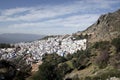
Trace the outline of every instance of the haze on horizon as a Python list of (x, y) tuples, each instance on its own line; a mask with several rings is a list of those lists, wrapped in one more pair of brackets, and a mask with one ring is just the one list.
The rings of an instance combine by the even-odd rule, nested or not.
[(5, 33), (17, 33), (36, 34), (43, 34), (48, 35), (65, 34), (69, 34), (84, 30), (91, 25), (98, 19), (100, 15), (110, 12), (117, 11), (115, 10), (120, 9), (120, 0), (2, 0), (0, 3), (0, 34)]

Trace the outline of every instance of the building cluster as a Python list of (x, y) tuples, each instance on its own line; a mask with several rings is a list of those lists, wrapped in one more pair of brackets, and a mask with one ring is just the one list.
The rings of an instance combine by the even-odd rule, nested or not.
[(87, 41), (86, 39), (77, 40), (73, 40), (75, 39), (71, 37), (73, 36), (66, 36), (68, 37), (62, 36), (57, 36), (55, 37), (51, 37), (47, 39), (34, 41), (35, 42), (26, 42), (28, 43), (23, 42), (15, 44), (15, 48), (1, 49), (0, 50), (0, 58), (3, 59), (11, 59), (15, 58), (19, 56), (24, 56), (24, 58), (28, 64), (31, 62), (35, 61), (40, 60), (42, 59), (42, 55), (47, 54), (55, 53), (61, 56), (64, 56), (68, 54), (72, 54), (78, 50), (84, 50), (86, 49), (86, 45)]

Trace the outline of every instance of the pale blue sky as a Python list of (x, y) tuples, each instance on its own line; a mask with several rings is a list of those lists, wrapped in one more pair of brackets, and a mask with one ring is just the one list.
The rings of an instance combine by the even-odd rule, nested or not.
[(118, 9), (120, 9), (120, 0), (1, 0), (0, 3), (0, 34), (5, 33), (21, 33), (40, 34), (44, 34), (48, 35), (53, 34), (70, 34), (74, 33), (78, 31), (81, 31), (85, 29), (91, 25), (98, 19), (101, 14), (105, 14), (106, 13), (115, 11)]

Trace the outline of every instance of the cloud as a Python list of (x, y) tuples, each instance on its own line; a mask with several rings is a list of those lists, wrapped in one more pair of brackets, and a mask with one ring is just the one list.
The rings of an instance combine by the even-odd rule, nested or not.
[(31, 23), (31, 22), (26, 23), (22, 23), (18, 24), (9, 25), (9, 27), (14, 28), (26, 28), (24, 27), (29, 28), (50, 28), (48, 29), (58, 27), (71, 28), (71, 27), (74, 28), (80, 28), (78, 27), (83, 28), (82, 30), (89, 26), (98, 19), (99, 15), (93, 14), (84, 14), (82, 15), (76, 15), (63, 18), (54, 19), (46, 20), (48, 21), (39, 22), (35, 22)]
[(50, 31), (54, 30), (54, 33), (57, 34), (58, 30), (60, 34), (59, 28), (60, 29), (62, 34), (62, 32), (63, 29), (67, 30), (68, 29), (70, 31), (63, 31), (65, 33), (70, 32), (68, 33), (78, 30), (83, 30), (85, 29), (95, 22), (101, 14), (108, 12), (107, 10), (111, 10), (115, 8), (114, 5), (116, 5), (120, 3), (120, 1), (118, 0), (76, 0), (72, 3), (67, 4), (51, 5), (36, 6), (30, 7), (20, 7), (9, 9), (1, 10), (0, 13), (0, 22), (3, 23), (9, 23), (9, 25), (6, 24), (5, 27), (9, 28), (6, 30), (9, 31), (8, 29), (10, 29), (12, 32), (12, 28), (14, 30), (21, 30), (21, 31), (28, 28), (31, 31), (35, 33), (37, 31), (38, 33), (40, 29), (41, 33), (43, 29), (46, 29), (48, 31), (45, 33), (48, 33), (50, 29)]
[(60, 4), (62, 5), (50, 6), (40, 6), (28, 8), (17, 8), (4, 10), (1, 12), (0, 21), (0, 22), (13, 21), (34, 21), (46, 19), (51, 18), (60, 17), (66, 15), (77, 13), (95, 12), (100, 9), (104, 9), (102, 8), (106, 9), (111, 8), (113, 7), (110, 5), (118, 3), (118, 0), (115, 1), (111, 0), (107, 1), (109, 0), (89, 0), (91, 1), (87, 0), (81, 0), (79, 1), (80, 0), (76, 1), (73, 3), (68, 5), (64, 5)]
[[(0, 20), (1, 22), (4, 21), (21, 21), (19, 20), (24, 21), (34, 21), (43, 19), (48, 18), (53, 18), (58, 16), (67, 15), (65, 14), (70, 14), (78, 12), (79, 9), (76, 8), (76, 6), (69, 6), (61, 5), (63, 6), (60, 5), (58, 6), (49, 6), (45, 7), (47, 6), (41, 7), (33, 7), (29, 9), (30, 8), (17, 8), (13, 9), (5, 10), (1, 12), (3, 14), (0, 16)], [(21, 15), (16, 15), (20, 13), (21, 13)], [(23, 14), (26, 12), (27, 12), (27, 14)]]
[(26, 11), (30, 10), (30, 8), (14, 8), (12, 9), (7, 9), (1, 12), (1, 15), (8, 16), (14, 15), (18, 13), (22, 13)]

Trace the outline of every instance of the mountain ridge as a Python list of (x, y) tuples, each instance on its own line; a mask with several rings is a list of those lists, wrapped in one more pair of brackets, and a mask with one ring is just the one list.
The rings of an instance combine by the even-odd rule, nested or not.
[(85, 30), (81, 32), (77, 32), (76, 34), (81, 34), (86, 35), (86, 34), (90, 36), (88, 40), (89, 42), (94, 43), (92, 42), (107, 41), (111, 41), (112, 39), (120, 36), (120, 9), (114, 12), (102, 15), (101, 15), (97, 21)]
[(31, 34), (19, 33), (3, 33), (5, 34), (0, 34), (0, 43), (13, 43), (26, 42), (32, 41), (43, 38), (44, 37), (46, 36), (44, 35)]

